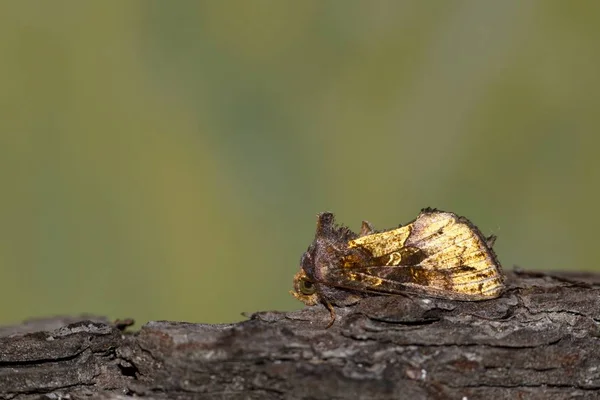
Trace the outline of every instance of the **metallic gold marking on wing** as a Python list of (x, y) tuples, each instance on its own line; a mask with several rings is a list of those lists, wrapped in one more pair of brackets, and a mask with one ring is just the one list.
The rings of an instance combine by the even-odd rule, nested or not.
[(403, 247), (406, 240), (411, 235), (411, 226), (410, 225), (389, 231), (363, 236), (348, 242), (348, 248), (352, 248), (361, 247), (369, 251), (375, 257), (381, 257), (393, 252)]
[(375, 287), (381, 285), (384, 279), (375, 276), (362, 273), (358, 272), (353, 272), (348, 275), (351, 281), (359, 282), (364, 285), (368, 287)]
[(399, 265), (402, 260), (402, 257), (400, 253), (398, 252), (394, 252), (390, 254), (388, 260), (385, 265), (392, 266)]

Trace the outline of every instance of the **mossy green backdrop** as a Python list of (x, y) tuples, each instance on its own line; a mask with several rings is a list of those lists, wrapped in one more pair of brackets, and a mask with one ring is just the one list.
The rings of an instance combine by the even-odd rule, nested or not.
[(13, 1), (0, 5), (0, 324), (38, 316), (87, 313), (134, 318), (140, 323), (156, 319), (225, 323), (242, 319), (241, 312), (272, 309), (289, 310), (302, 307), (288, 293), (301, 254), (313, 239), (316, 213), (329, 210), (355, 230), (365, 218), (381, 229), (411, 221), (423, 206), (432, 206), (467, 216), (486, 234), (497, 234), (496, 250), (505, 268), (599, 270), (598, 247), (600, 188), (600, 3), (595, 1), (299, 1)]

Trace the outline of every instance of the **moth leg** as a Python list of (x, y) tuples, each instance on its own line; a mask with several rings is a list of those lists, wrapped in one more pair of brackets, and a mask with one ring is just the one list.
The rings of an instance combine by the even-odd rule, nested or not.
[(487, 246), (491, 248), (494, 245), (497, 238), (495, 235), (490, 235), (490, 236), (486, 238), (486, 242)]
[(361, 229), (359, 235), (359, 236), (363, 236), (371, 234), (374, 232), (374, 229), (372, 225), (367, 221), (362, 221)]
[(325, 305), (330, 312), (330, 317), (331, 317), (330, 321), (326, 327), (325, 329), (329, 329), (334, 323), (336, 318), (336, 315), (335, 310), (331, 303), (327, 301), (326, 303), (325, 301)]

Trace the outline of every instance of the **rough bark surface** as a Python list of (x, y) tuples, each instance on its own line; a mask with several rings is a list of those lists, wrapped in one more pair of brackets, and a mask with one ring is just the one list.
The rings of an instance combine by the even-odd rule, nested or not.
[(68, 398), (125, 399), (135, 396), (150, 399), (476, 399), (594, 399), (599, 397), (600, 381), (600, 274), (549, 274), (516, 272), (509, 274), (509, 289), (500, 299), (482, 302), (460, 302), (418, 297), (392, 296), (370, 297), (353, 307), (338, 309), (336, 323), (328, 330), (329, 312), (319, 305), (294, 312), (260, 312), (241, 323), (216, 325), (175, 322), (149, 322), (136, 333), (123, 332), (124, 325), (93, 317), (38, 320), (11, 327), (0, 327), (0, 399)]

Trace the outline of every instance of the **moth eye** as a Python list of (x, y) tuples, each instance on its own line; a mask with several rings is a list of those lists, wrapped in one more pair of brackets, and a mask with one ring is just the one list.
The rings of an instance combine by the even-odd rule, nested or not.
[(299, 282), (299, 288), (300, 292), (304, 295), (311, 295), (315, 293), (316, 289), (315, 285), (311, 282), (305, 279), (301, 279)]

